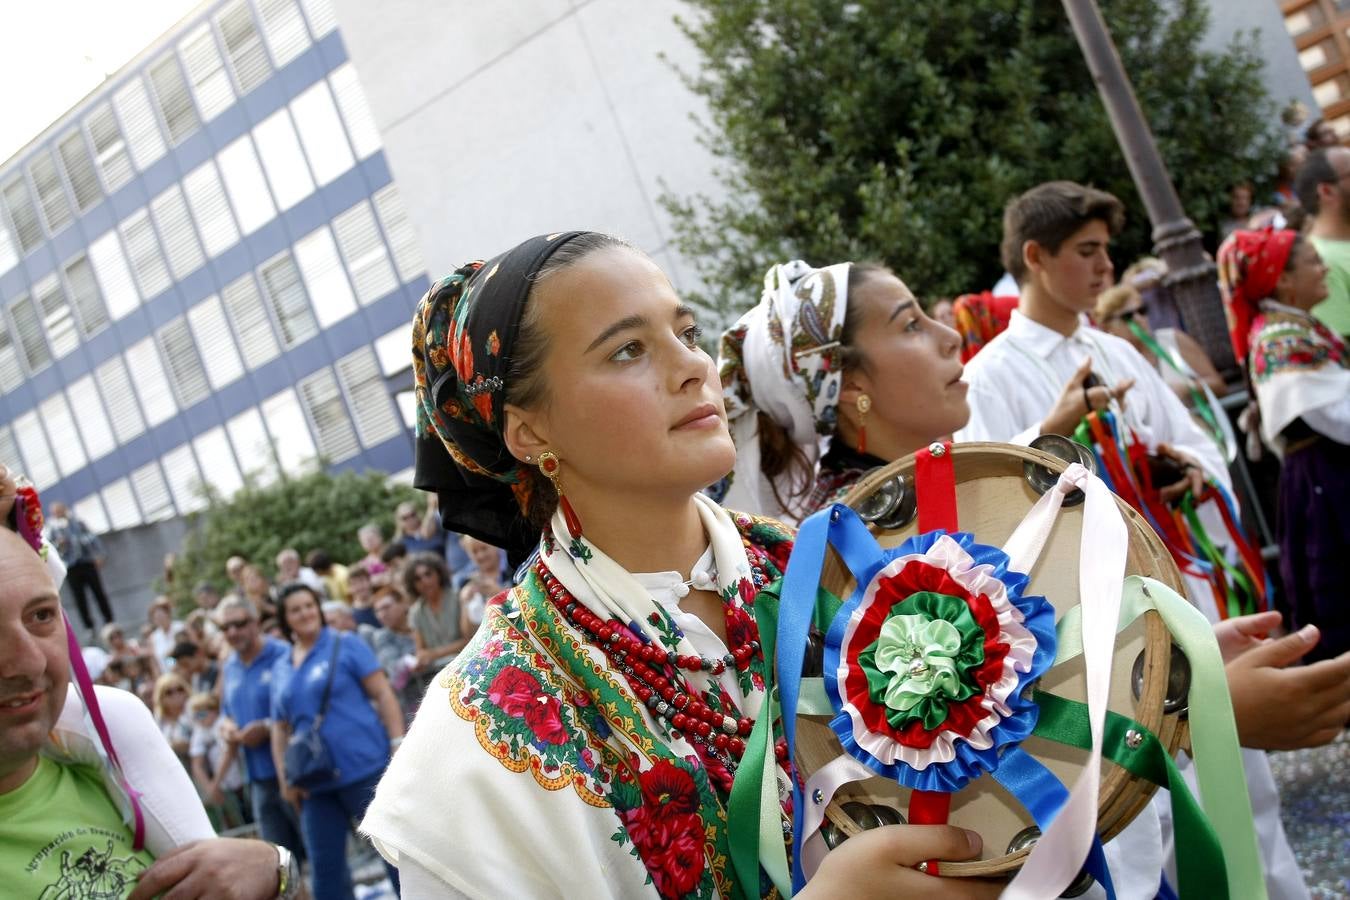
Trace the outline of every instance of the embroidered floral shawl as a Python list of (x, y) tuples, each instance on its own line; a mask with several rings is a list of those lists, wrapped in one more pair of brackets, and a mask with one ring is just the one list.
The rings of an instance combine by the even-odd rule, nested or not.
[(1250, 367), (1254, 386), (1261, 413), (1261, 433), (1267, 444), (1282, 453), (1284, 448), (1283, 431), (1305, 413), (1343, 400), (1350, 392), (1350, 360), (1344, 342), (1324, 325), (1305, 312), (1269, 300), (1262, 302), (1260, 313), (1252, 323)]
[[(728, 854), (726, 797), (714, 788), (691, 746), (652, 716), (597, 648), (585, 642), (546, 597), (539, 577), (533, 571), (525, 581), (491, 601), (479, 630), (466, 650), (434, 680), (405, 741), (387, 771), (361, 828), (395, 865), (405, 856), (467, 896), (538, 897), (637, 897), (690, 898), (770, 896), (771, 885), (736, 885)], [(768, 555), (765, 574), (773, 581), (780, 577), (791, 548), (791, 533), (771, 520), (733, 514), (738, 530)]]

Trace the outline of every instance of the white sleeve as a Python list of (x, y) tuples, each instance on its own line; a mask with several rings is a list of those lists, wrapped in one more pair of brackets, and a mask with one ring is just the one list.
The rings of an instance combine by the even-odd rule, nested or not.
[(1316, 409), (1305, 410), (1301, 417), (1310, 428), (1333, 441), (1344, 444), (1350, 444), (1350, 393), (1336, 401)]
[(439, 878), (411, 858), (404, 860), (398, 868), (400, 884), (400, 897), (404, 900), (468, 900), (469, 896)]
[(190, 742), (189, 753), (189, 758), (204, 757), (208, 755), (210, 745), (212, 736), (210, 730), (201, 726), (197, 726), (193, 728)]

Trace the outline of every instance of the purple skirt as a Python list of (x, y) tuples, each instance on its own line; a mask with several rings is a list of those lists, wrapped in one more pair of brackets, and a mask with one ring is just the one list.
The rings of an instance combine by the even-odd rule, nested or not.
[(1350, 602), (1346, 601), (1350, 580), (1350, 446), (1323, 438), (1287, 456), (1281, 471), (1277, 521), (1281, 551), (1280, 568), (1294, 630), (1313, 623), (1321, 630), (1321, 641), (1305, 659), (1309, 662), (1332, 657), (1350, 649)]

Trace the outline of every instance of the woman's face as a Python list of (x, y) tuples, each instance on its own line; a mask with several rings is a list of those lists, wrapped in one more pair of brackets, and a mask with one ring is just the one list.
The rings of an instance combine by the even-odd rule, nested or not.
[(307, 589), (287, 595), (285, 602), (284, 615), (294, 635), (298, 638), (308, 641), (316, 637), (322, 627), (319, 604), (314, 595)]
[(187, 698), (187, 690), (183, 685), (175, 683), (167, 686), (164, 691), (161, 698), (161, 705), (167, 718), (176, 718), (182, 714)]
[(1147, 353), (1147, 349), (1143, 343), (1129, 326), (1130, 322), (1137, 324), (1146, 332), (1151, 332), (1142, 298), (1133, 298), (1126, 301), (1124, 305), (1102, 323), (1103, 330), (1127, 341), (1140, 353)]
[(267, 582), (261, 571), (254, 567), (250, 566), (244, 570), (242, 578), (242, 584), (245, 592), (251, 595), (260, 595), (266, 593), (267, 587)]
[(850, 288), (850, 304), (860, 304), (861, 320), (853, 344), (862, 357), (862, 366), (846, 373), (841, 398), (841, 415), (857, 421), (856, 403), (859, 393), (866, 393), (873, 403), (865, 421), (869, 447), (903, 455), (951, 434), (966, 424), (971, 412), (966, 398), (968, 386), (961, 378), (963, 367), (958, 356), (961, 343), (959, 333), (927, 316), (904, 283), (889, 274), (870, 274), (861, 284)]
[(1277, 295), (1282, 302), (1300, 309), (1307, 310), (1318, 304), (1328, 296), (1326, 281), (1327, 269), (1311, 240), (1300, 240), (1291, 266), (1281, 275), (1277, 285)]
[(479, 573), (486, 575), (496, 575), (501, 568), (500, 551), (494, 546), (470, 537), (465, 537), (463, 544), (464, 548), (471, 561)]
[(162, 606), (152, 608), (151, 613), (151, 622), (158, 628), (162, 630), (168, 628), (171, 623), (171, 616), (168, 610)]
[(383, 543), (382, 537), (379, 532), (372, 530), (363, 530), (358, 533), (358, 540), (362, 548), (366, 551), (368, 555), (378, 555), (382, 549)]
[(425, 597), (438, 597), (444, 588), (438, 571), (433, 567), (419, 564), (414, 571), (413, 577), (415, 586), (419, 595)]
[(549, 340), (544, 364), (547, 398), (531, 411), (509, 406), (508, 441), (517, 459), (549, 448), (559, 457), (565, 491), (584, 523), (588, 503), (631, 502), (638, 496), (687, 497), (726, 474), (736, 462), (714, 362), (698, 345), (699, 332), (692, 310), (680, 301), (667, 278), (651, 260), (624, 247), (600, 249), (542, 283), (532, 302), (539, 304), (539, 323)]

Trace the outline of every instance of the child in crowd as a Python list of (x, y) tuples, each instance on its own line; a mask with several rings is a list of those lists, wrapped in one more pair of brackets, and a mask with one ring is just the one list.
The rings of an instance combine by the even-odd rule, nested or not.
[(249, 808), (237, 754), (238, 745), (223, 737), (219, 697), (209, 693), (196, 693), (189, 699), (188, 708), (193, 726), (189, 750), (191, 773), (206, 804), (208, 813), (217, 829), (238, 827), (249, 822)]

